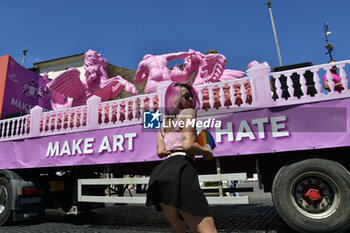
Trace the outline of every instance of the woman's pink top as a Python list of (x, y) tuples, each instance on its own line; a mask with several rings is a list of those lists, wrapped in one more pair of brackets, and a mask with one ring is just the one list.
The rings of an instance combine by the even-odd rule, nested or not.
[[(182, 148), (182, 132), (178, 126), (178, 123), (175, 130), (175, 131), (170, 132), (165, 134), (162, 126), (161, 130), (164, 140), (165, 147), (166, 151), (171, 151), (177, 148)], [(180, 113), (177, 118), (177, 121), (179, 121), (181, 114), (182, 113)]]
[(177, 148), (182, 148), (182, 132), (180, 131), (172, 131), (174, 132), (170, 132), (164, 135), (164, 142), (166, 151), (171, 151)]

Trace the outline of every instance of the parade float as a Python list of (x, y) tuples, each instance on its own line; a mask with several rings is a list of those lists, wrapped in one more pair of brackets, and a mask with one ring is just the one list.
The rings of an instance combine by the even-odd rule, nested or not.
[[(297, 231), (314, 232), (337, 232), (345, 230), (350, 225), (350, 190), (349, 128), (347, 111), (350, 106), (350, 92), (346, 73), (350, 60), (282, 71), (272, 72), (268, 63), (253, 61), (248, 64), (246, 72), (226, 69), (226, 57), (219, 53), (205, 54), (193, 50), (161, 55), (145, 55), (140, 62), (134, 78), (135, 84), (145, 82), (144, 93), (138, 93), (134, 84), (120, 77), (108, 77), (105, 66), (107, 61), (94, 51), (85, 52), (85, 80), (80, 79), (78, 70), (70, 68), (50, 81), (46, 75), (41, 76), (34, 74), (37, 84), (20, 85), (22, 93), (28, 93), (34, 101), (27, 115), (0, 120), (0, 224), (40, 216), (48, 207), (61, 207), (68, 211), (78, 207), (80, 203), (145, 203), (145, 196), (124, 196), (125, 184), (147, 184), (150, 172), (162, 160), (156, 156), (157, 123), (161, 122), (161, 114), (154, 117), (155, 122), (147, 122), (146, 115), (161, 113), (164, 106), (164, 95), (167, 85), (172, 82), (188, 82), (193, 84), (198, 93), (200, 104), (197, 115), (205, 123), (197, 127), (198, 132), (205, 128), (212, 134), (216, 142), (213, 161), (205, 161), (199, 157), (197, 161), (200, 182), (219, 181), (217, 196), (207, 197), (210, 204), (236, 204), (249, 203), (249, 197), (228, 197), (223, 194), (228, 190), (219, 183), (228, 180), (244, 180), (254, 173), (258, 173), (260, 185), (267, 192), (271, 192), (275, 207), (285, 222)], [(8, 71), (0, 73), (6, 91), (10, 80), (20, 83), (8, 62)], [(334, 67), (339, 71), (340, 82), (344, 89), (339, 91), (333, 77)], [(112, 100), (123, 88), (134, 96)], [(168, 67), (168, 61), (181, 58), (183, 66)], [(2, 117), (7, 108), (7, 95), (2, 94)], [(328, 83), (329, 91), (322, 87), (325, 79)], [(0, 65), (6, 67), (3, 56)], [(7, 61), (15, 62), (7, 55)], [(46, 110), (48, 102), (52, 110)], [(101, 178), (101, 174), (107, 174), (107, 178)], [(26, 75), (26, 81), (33, 79)], [(117, 187), (115, 194), (112, 187)]]

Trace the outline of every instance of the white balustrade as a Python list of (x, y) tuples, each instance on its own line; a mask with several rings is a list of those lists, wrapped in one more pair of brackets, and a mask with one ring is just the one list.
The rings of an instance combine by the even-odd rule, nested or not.
[(345, 64), (341, 64), (337, 67), (339, 67), (339, 75), (341, 79), (341, 82), (344, 88), (345, 89), (343, 91), (347, 92), (348, 90), (348, 83), (349, 83), (346, 77), (347, 77), (345, 70), (344, 71)]
[(213, 87), (212, 85), (209, 89), (209, 95), (208, 93), (209, 97), (209, 103), (212, 110), (214, 107), (214, 94)]
[[(247, 71), (247, 77), (228, 81), (197, 86), (195, 88), (198, 93), (201, 108), (203, 105), (203, 90), (207, 88), (209, 95), (210, 108), (208, 111), (200, 110), (209, 115), (227, 113), (231, 111), (244, 111), (246, 106), (257, 108), (273, 107), (322, 101), (350, 97), (347, 76), (345, 69), (349, 67), (350, 60), (345, 61), (279, 72), (269, 73), (269, 68), (265, 66), (260, 65), (256, 68)], [(30, 115), (0, 121), (0, 141), (15, 140), (15, 139), (50, 135), (91, 130), (96, 130), (100, 128), (106, 128), (140, 124), (142, 119), (137, 119), (138, 109), (142, 113), (147, 106), (146, 102), (147, 98), (149, 102), (148, 106), (150, 111), (154, 111), (156, 107), (161, 110), (164, 106), (164, 99), (165, 87), (156, 93), (134, 96), (123, 99), (110, 101), (101, 103), (99, 97), (92, 97), (87, 101), (87, 105), (56, 111), (43, 112), (40, 107), (33, 108)], [(290, 98), (286, 99), (282, 98), (283, 91), (281, 85), (280, 78), (282, 74), (287, 77), (287, 89), (292, 98), (294, 94), (293, 82), (291, 77), (293, 73), (298, 73), (303, 95), (302, 99)], [(339, 70), (339, 75), (345, 90), (339, 93), (334, 91), (334, 82), (330, 69), (335, 65)], [(308, 69), (313, 75), (314, 86), (317, 92), (311, 99), (307, 94), (307, 82), (305, 76)], [(243, 104), (239, 107), (235, 104), (234, 87), (238, 82), (241, 86), (240, 91)], [(273, 101), (269, 81), (270, 76), (276, 79), (276, 89), (278, 97), (277, 101)], [(325, 95), (326, 91), (322, 89), (323, 77), (325, 73), (331, 92), (329, 95)], [(222, 107), (215, 109), (214, 92), (216, 87), (220, 98), (215, 101), (220, 101)], [(247, 94), (248, 82), (249, 80), (252, 97), (252, 104), (247, 103)], [(225, 90), (230, 94), (231, 106), (225, 106)], [(122, 104), (124, 104), (125, 121), (121, 121)], [(132, 120), (128, 120), (130, 112), (133, 116)], [(99, 124), (99, 114), (103, 123)]]
[(101, 113), (101, 123), (102, 125), (106, 125), (106, 107), (109, 105), (102, 105), (101, 108), (102, 106)]
[[(88, 114), (86, 118), (85, 118), (84, 119), (85, 112), (84, 110), (86, 109), (81, 108), (80, 111), (80, 115), (79, 128), (83, 128), (84, 126), (84, 120), (86, 119), (86, 121), (87, 121), (90, 119), (88, 118), (92, 116)], [(99, 116), (98, 115), (98, 111), (96, 115)], [(97, 116), (97, 121), (98, 119), (98, 118)], [(87, 124), (89, 123), (85, 123)]]
[(334, 88), (335, 84), (333, 80), (333, 77), (330, 70), (330, 68), (329, 66), (327, 70), (326, 68), (326, 77), (328, 85), (330, 90), (329, 92), (335, 93), (334, 92)]
[(109, 121), (108, 124), (111, 125), (112, 124), (113, 110), (113, 106), (111, 103), (109, 106), (108, 117)]
[(307, 98), (310, 96), (307, 93), (308, 86), (307, 85), (307, 80), (305, 76), (305, 72), (300, 71), (296, 73), (299, 75), (299, 81), (301, 86), (300, 87), (303, 95), (302, 98)]
[(233, 107), (235, 102), (234, 89), (232, 85), (227, 85), (229, 86), (230, 98), (231, 103), (233, 103), (228, 107), (231, 108)]
[(150, 111), (154, 111), (154, 104), (153, 97), (154, 96), (150, 97), (149, 104), (149, 109)]
[(281, 101), (282, 99), (283, 90), (282, 89), (282, 82), (280, 81), (280, 77), (279, 75), (275, 75), (271, 74), (272, 78), (276, 79), (275, 80), (275, 87), (278, 98), (277, 101)]
[(221, 108), (222, 108), (226, 107), (224, 105), (225, 101), (224, 96), (224, 91), (223, 86), (218, 87), (220, 88), (219, 91), (219, 96), (220, 96), (219, 100), (221, 104)]
[(315, 84), (314, 85), (315, 88), (317, 92), (316, 96), (317, 95), (323, 95), (325, 94), (320, 91), (322, 91), (322, 87), (320, 78), (318, 74), (319, 69), (312, 69), (310, 70), (313, 74), (313, 80)]
[(290, 98), (292, 100), (296, 98), (295, 96), (294, 98), (294, 90), (292, 77), (292, 73), (286, 73), (285, 76), (287, 77), (286, 82), (288, 92), (290, 96), (289, 98), (288, 96), (288, 100)]
[(241, 106), (239, 107), (243, 106), (246, 106), (247, 105), (246, 100), (247, 96), (245, 87), (244, 82), (240, 82), (241, 87), (240, 88), (242, 102), (243, 102)]

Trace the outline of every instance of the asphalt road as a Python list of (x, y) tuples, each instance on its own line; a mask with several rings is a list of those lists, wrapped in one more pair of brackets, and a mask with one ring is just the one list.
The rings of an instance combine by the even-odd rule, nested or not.
[[(44, 218), (37, 220), (33, 220), (15, 223), (10, 226), (4, 226), (0, 227), (0, 232), (9, 233), (56, 233), (66, 232), (68, 233), (75, 232), (77, 233), (94, 232), (143, 233), (148, 233), (152, 232), (157, 233), (171, 231), (169, 224), (161, 212), (156, 212), (154, 208), (141, 205), (112, 205), (110, 204), (105, 207), (92, 210), (92, 211), (75, 215), (66, 215), (61, 209), (55, 210), (51, 209), (47, 210)], [(270, 233), (290, 233), (294, 232), (280, 218), (272, 204), (271, 195), (268, 193), (264, 193), (258, 189), (256, 181), (248, 183), (241, 183), (239, 187), (245, 187), (247, 186), (254, 187), (254, 193), (249, 193), (251, 204), (246, 205), (212, 206), (215, 222), (219, 232), (240, 232), (245, 233), (256, 232), (261, 233), (265, 232)], [(241, 193), (242, 196), (248, 193)]]

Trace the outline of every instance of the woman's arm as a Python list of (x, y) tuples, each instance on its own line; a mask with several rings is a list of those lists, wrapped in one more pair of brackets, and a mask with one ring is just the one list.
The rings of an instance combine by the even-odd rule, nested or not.
[(196, 119), (196, 111), (193, 109), (185, 109), (183, 113), (184, 117), (181, 119), (185, 121), (185, 126), (183, 129), (183, 135), (182, 142), (183, 148), (187, 154), (192, 155), (203, 155), (204, 160), (209, 160), (213, 158), (213, 154), (212, 150), (201, 146), (196, 142), (196, 128), (191, 126), (190, 124), (186, 124), (187, 121), (192, 121), (190, 120)]
[(160, 130), (158, 131), (157, 142), (157, 153), (160, 158), (162, 158), (168, 156), (170, 152), (168, 151), (166, 151), (165, 147), (164, 140), (163, 136)]

